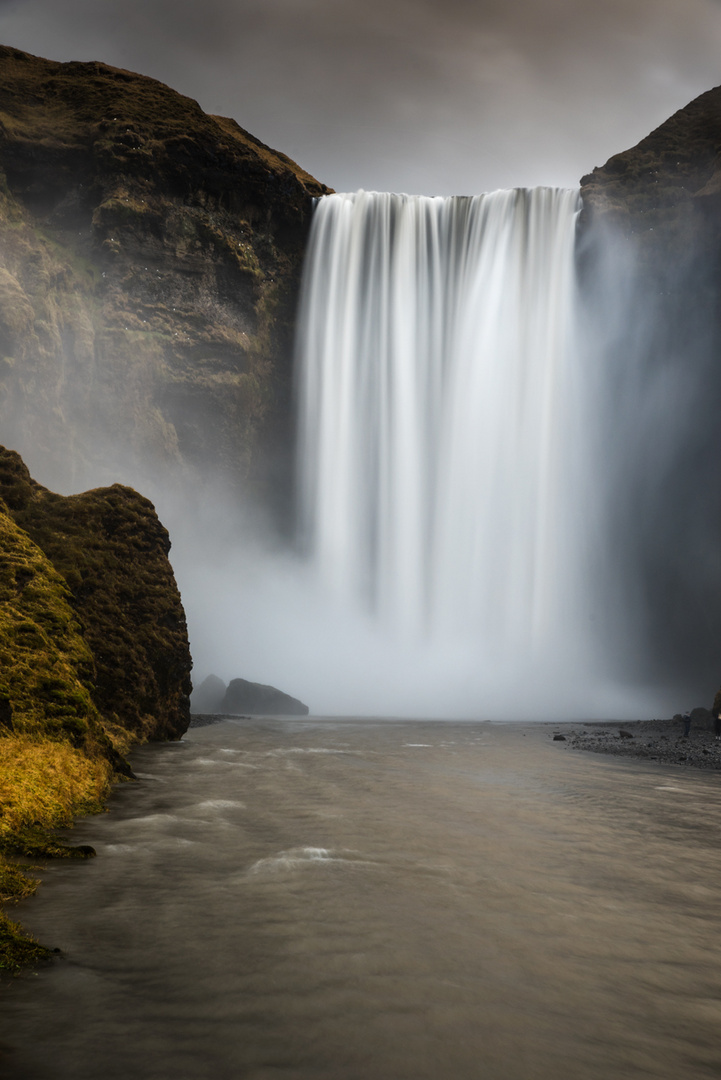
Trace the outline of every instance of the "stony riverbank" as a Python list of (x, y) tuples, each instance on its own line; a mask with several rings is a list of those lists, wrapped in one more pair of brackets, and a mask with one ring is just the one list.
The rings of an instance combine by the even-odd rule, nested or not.
[(721, 771), (721, 740), (716, 740), (711, 720), (693, 725), (687, 738), (683, 734), (683, 724), (676, 719), (655, 719), (646, 721), (593, 723), (573, 725), (556, 725), (549, 730), (549, 738), (557, 741), (563, 746), (571, 749), (660, 762), (664, 764), (682, 765)]

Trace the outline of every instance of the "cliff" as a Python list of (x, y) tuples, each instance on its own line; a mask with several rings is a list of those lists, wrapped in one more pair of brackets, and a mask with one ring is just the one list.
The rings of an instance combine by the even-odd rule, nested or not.
[(675, 244), (679, 254), (707, 235), (706, 226), (717, 226), (721, 205), (721, 86), (705, 93), (677, 112), (634, 147), (611, 157), (606, 163), (581, 179), (581, 190), (583, 202), (582, 229), (601, 217), (625, 234), (639, 237), (643, 243), (650, 246), (657, 242), (667, 247)]
[[(150, 502), (135, 491), (118, 485), (69, 497), (58, 496), (33, 481), (18, 454), (0, 447), (0, 902), (29, 893), (35, 885), (6, 855), (88, 855), (60, 843), (48, 830), (71, 823), (78, 814), (99, 809), (113, 779), (130, 774), (123, 755), (134, 742), (179, 737), (188, 727), (191, 663), (183, 610), (168, 559), (169, 539)], [(0, 970), (42, 954), (0, 915)]]
[[(578, 246), (588, 321), (596, 319), (595, 333), (602, 350), (600, 362), (611, 367), (608, 400), (597, 405), (612, 411), (616, 445), (601, 447), (613, 491), (612, 558), (616, 567), (626, 567), (624, 587), (640, 607), (640, 626), (631, 628), (638, 640), (646, 639), (646, 656), (628, 652), (626, 662), (638, 670), (646, 663), (648, 678), (684, 688), (691, 703), (706, 695), (710, 701), (718, 684), (721, 649), (721, 505), (717, 420), (721, 403), (721, 90), (721, 86), (699, 96), (632, 148), (615, 155), (581, 180), (582, 204)], [(619, 450), (632, 448), (630, 460), (620, 459)]]
[(5, 442), (16, 449), (56, 487), (71, 490), (105, 478), (152, 476), (159, 484), (188, 484), (220, 476), (231, 491), (283, 485), (288, 477), (288, 405), (293, 322), (303, 247), (313, 199), (327, 190), (284, 155), (275, 153), (229, 119), (206, 115), (196, 103), (154, 80), (98, 63), (56, 63), (0, 46), (0, 427)]
[(184, 613), (168, 557), (171, 543), (150, 502), (132, 489), (118, 485), (67, 497), (54, 494), (33, 481), (18, 454), (0, 447), (0, 496), (13, 520), (48, 558), (69, 589), (69, 600), (94, 660), (92, 698), (102, 717), (141, 740), (179, 738), (188, 727), (191, 664)]

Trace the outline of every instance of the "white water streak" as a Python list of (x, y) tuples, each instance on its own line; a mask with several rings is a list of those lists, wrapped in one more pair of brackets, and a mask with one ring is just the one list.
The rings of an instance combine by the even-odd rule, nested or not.
[(477, 642), (479, 664), (507, 677), (550, 659), (560, 668), (577, 662), (587, 640), (588, 607), (584, 593), (585, 518), (581, 490), (594, 488), (582, 451), (583, 405), (574, 337), (574, 235), (579, 193), (554, 189), (518, 190), (466, 198), (434, 198), (360, 192), (325, 197), (316, 207), (304, 286), (298, 364), (300, 517), (303, 543), (330, 591), (348, 604), (373, 610), (391, 639)]

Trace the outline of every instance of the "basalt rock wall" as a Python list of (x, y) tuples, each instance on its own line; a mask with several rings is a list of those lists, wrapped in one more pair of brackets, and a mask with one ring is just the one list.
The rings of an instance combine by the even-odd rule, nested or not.
[(204, 114), (198, 104), (154, 80), (98, 63), (56, 63), (0, 46), (0, 433), (52, 487), (67, 491), (124, 478), (150, 493), (167, 484), (186, 487), (213, 477), (231, 491), (274, 490), (282, 502), (289, 473), (289, 407), (292, 331), (303, 249), (314, 197), (328, 190), (282, 154), (272, 151), (229, 119)]

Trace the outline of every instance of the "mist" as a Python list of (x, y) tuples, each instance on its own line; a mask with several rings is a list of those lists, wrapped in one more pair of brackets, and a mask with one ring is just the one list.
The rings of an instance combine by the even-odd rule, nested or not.
[(326, 595), (309, 564), (288, 554), (271, 556), (258, 550), (229, 551), (223, 564), (198, 567), (190, 552), (186, 561), (184, 539), (179, 538), (171, 554), (189, 621), (196, 685), (211, 671), (227, 681), (238, 676), (279, 687), (308, 704), (313, 714), (504, 720), (598, 718), (631, 718), (651, 714), (660, 702), (653, 690), (609, 681), (605, 686), (589, 686), (584, 673), (546, 663), (535, 669), (527, 669), (521, 681), (516, 670), (483, 676), (475, 640), (461, 639), (440, 646), (390, 638), (376, 621)]
[(589, 431), (591, 451), (600, 465), (596, 556), (605, 603), (598, 606), (601, 634), (609, 664), (620, 680), (633, 679), (654, 687), (658, 702), (678, 710), (712, 698), (720, 679), (721, 625), (718, 615), (721, 592), (721, 500), (718, 489), (721, 448), (715, 435), (721, 400), (721, 378), (717, 364), (719, 337), (714, 286), (719, 271), (712, 231), (702, 217), (693, 218), (691, 210), (687, 216), (684, 248), (670, 254), (662, 241), (655, 247), (652, 232), (630, 234), (605, 223), (587, 231), (578, 254), (581, 279), (580, 318), (586, 327), (587, 362), (592, 376), (596, 418)]
[[(214, 536), (211, 554), (189, 534), (186, 515), (176, 515), (174, 560), (188, 613), (198, 681), (211, 671), (227, 680), (238, 675), (274, 685), (301, 698), (317, 713), (504, 719), (630, 718), (673, 713), (711, 698), (719, 680), (721, 571), (721, 501), (715, 481), (721, 461), (715, 433), (721, 390), (715, 357), (716, 329), (707, 283), (716, 273), (708, 255), (691, 241), (683, 257), (656, 267), (652, 275), (639, 242), (607, 226), (596, 226), (573, 254), (581, 278), (576, 294), (575, 377), (583, 382), (583, 397), (573, 399), (577, 443), (570, 450), (575, 477), (568, 526), (577, 550), (564, 549), (563, 561), (576, 560), (571, 596), (549, 616), (531, 651), (524, 642), (523, 621), (533, 613), (523, 600), (515, 628), (504, 631), (505, 608), (513, 602), (511, 589), (479, 638), (476, 630), (432, 635), (382, 617), (369, 600), (355, 596), (347, 581), (364, 573), (348, 561), (348, 552), (320, 554), (283, 543), (259, 508), (238, 507), (236, 519), (218, 527), (228, 510), (208, 510)], [(349, 487), (350, 504), (361, 500), (367, 461), (377, 452), (369, 444)], [(564, 578), (541, 582), (558, 599)], [(357, 535), (367, 526), (354, 515), (346, 526)], [(341, 364), (337, 345), (330, 344), (330, 366)], [(560, 504), (544, 507), (551, 519), (565, 512)], [(353, 420), (366, 430), (373, 423), (359, 411)], [(491, 553), (498, 574), (505, 574), (503, 556)], [(494, 641), (506, 632), (508, 648), (498, 650)], [(332, 529), (338, 528), (337, 510), (330, 509)], [(318, 428), (313, 403), (310, 427)], [(420, 570), (418, 590), (428, 572)], [(329, 560), (341, 562), (329, 573)]]
[[(712, 268), (678, 260), (665, 274), (663, 293), (644, 273), (637, 245), (608, 228), (595, 229), (570, 259), (581, 268), (581, 291), (573, 284), (574, 323), (571, 413), (574, 433), (559, 446), (552, 479), (533, 478), (543, 425), (534, 434), (534, 403), (514, 439), (530, 437), (527, 462), (502, 465), (497, 444), (505, 438), (500, 427), (485, 451), (496, 463), (492, 483), (512, 486), (484, 515), (480, 528), (500, 534), (500, 546), (486, 546), (480, 598), (487, 575), (506, 581), (498, 597), (439, 633), (408, 622), (408, 610), (423, 609), (427, 580), (439, 572), (449, 588), (448, 569), (419, 564), (413, 596), (390, 609), (387, 593), (406, 572), (411, 549), (380, 573), (377, 552), (371, 560), (384, 584), (379, 611), (366, 587), (365, 553), (348, 554), (380, 511), (372, 506), (366, 522), (361, 508), (369, 464), (379, 454), (374, 435), (360, 452), (342, 442), (330, 449), (330, 459), (361, 453), (338, 504), (327, 503), (328, 527), (347, 536), (340, 547), (283, 541), (260, 506), (207, 500), (201, 515), (168, 504), (166, 516), (174, 536), (173, 557), (189, 619), (197, 683), (208, 673), (270, 683), (304, 700), (316, 713), (498, 719), (630, 718), (675, 712), (714, 693), (719, 634), (708, 615), (709, 598), (721, 595), (718, 498), (709, 496), (719, 457), (709, 438), (721, 388), (711, 372), (713, 327), (708, 311), (683, 309), (692, 279)], [(340, 340), (327, 342), (329, 369), (307, 388), (308, 430), (316, 434), (324, 422), (317, 410), (334, 370), (343, 371), (342, 338), (362, 337), (369, 314), (360, 308), (356, 327), (348, 309), (339, 321)], [(511, 579), (539, 509), (529, 504), (530, 518), (518, 518), (518, 497), (540, 486), (546, 501), (538, 544), (555, 549), (527, 584)], [(477, 406), (470, 423), (485, 430), (492, 415), (516, 408), (502, 397)], [(445, 558), (461, 566), (454, 590), (476, 596), (467, 558), (454, 549)], [(354, 426), (375, 433), (376, 422), (356, 398), (340, 438)], [(549, 372), (555, 426), (562, 423), (563, 372)], [(425, 381), (418, 344), (407, 346), (414, 380)], [(332, 288), (318, 279), (324, 314), (333, 306)], [(301, 324), (301, 332), (317, 343), (327, 331)], [(418, 483), (413, 474), (401, 473), (396, 492)], [(339, 271), (337, 256), (315, 252), (313, 256)], [(538, 609), (525, 596), (528, 590), (548, 596)], [(384, 346), (379, 339), (361, 363), (364, 369)], [(463, 396), (472, 395), (470, 375), (463, 380)], [(539, 334), (533, 309), (523, 314)], [(541, 627), (531, 640), (526, 628), (535, 622)], [(503, 521), (511, 506), (516, 529)], [(392, 429), (408, 427), (400, 412)], [(451, 509), (453, 528), (466, 527)], [(520, 544), (512, 562), (504, 551)], [(497, 286), (514, 292), (512, 279)], [(315, 492), (324, 507), (328, 492)]]
[[(305, 702), (315, 714), (378, 715), (490, 719), (620, 719), (671, 714), (711, 699), (718, 683), (721, 648), (721, 497), (716, 480), (721, 462), (715, 426), (721, 400), (712, 284), (718, 272), (712, 242), (704, 247), (691, 232), (684, 257), (655, 264), (654, 273), (639, 242), (599, 225), (571, 253), (581, 286), (574, 286), (577, 328), (574, 359), (584, 398), (572, 397), (576, 444), (566, 461), (573, 497), (543, 507), (547, 523), (567, 518), (576, 548), (559, 548), (575, 574), (544, 573), (539, 582), (554, 600), (550, 610), (540, 609), (546, 626), (529, 649), (524, 602), (516, 607), (515, 624), (504, 625), (512, 598), (497, 600), (483, 631), (454, 626), (441, 635), (388, 623), (369, 602), (331, 584), (327, 560), (313, 555), (295, 523), (289, 530), (278, 526), (276, 489), (242, 490), (210, 463), (185, 472), (90, 426), (78, 440), (82, 453), (48, 456), (37, 443), (23, 439), (23, 412), (15, 416), (15, 445), (38, 481), (65, 494), (114, 481), (129, 484), (151, 498), (172, 539), (171, 557), (187, 615), (196, 686), (209, 674), (271, 684)], [(512, 536), (503, 526), (496, 577), (505, 579)], [(89, 407), (104, 415), (109, 407), (100, 380), (92, 386)], [(520, 420), (519, 433), (533, 433), (533, 413)], [(533, 515), (520, 525), (520, 534), (534, 530)], [(535, 470), (532, 442), (524, 469)], [(498, 504), (495, 516), (506, 514), (512, 502)], [(68, 387), (78, 377), (68, 367)]]

